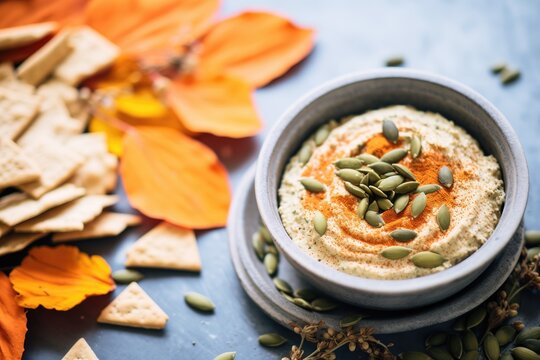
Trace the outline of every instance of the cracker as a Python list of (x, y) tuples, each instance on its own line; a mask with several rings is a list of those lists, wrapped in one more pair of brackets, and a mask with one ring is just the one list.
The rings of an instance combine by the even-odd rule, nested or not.
[(0, 64), (0, 88), (5, 90), (17, 92), (21, 92), (27, 94), (34, 94), (35, 90), (34, 86), (20, 81), (16, 77), (15, 72), (12, 64), (5, 62)]
[(25, 152), (37, 166), (41, 174), (39, 180), (21, 185), (17, 187), (34, 198), (38, 198), (47, 192), (57, 187), (71, 177), (83, 161), (82, 157), (77, 154), (72, 153), (66, 146), (49, 141), (39, 143), (25, 148)]
[(20, 91), (18, 91), (0, 86), (0, 137), (5, 137), (14, 140), (27, 128), (34, 119), (39, 109), (39, 97)]
[(140, 267), (161, 268), (182, 270), (197, 271), (201, 271), (201, 264), (195, 236), (193, 231), (162, 222), (148, 232), (135, 242), (127, 252), (127, 259), (124, 265), (132, 267)]
[(22, 250), (27, 247), (34, 242), (46, 235), (41, 233), (14, 233), (12, 232), (0, 239), (0, 256), (16, 252)]
[(88, 195), (52, 209), (36, 217), (26, 221), (14, 227), (16, 232), (57, 232), (80, 231), (84, 229), (84, 224), (91, 221), (101, 214), (104, 208), (115, 204), (118, 200), (118, 196), (98, 195)]
[(125, 214), (108, 212), (104, 212), (95, 219), (85, 225), (83, 231), (57, 233), (53, 235), (52, 240), (54, 242), (60, 242), (84, 240), (94, 238), (98, 238), (112, 236), (116, 236), (123, 232), (128, 226), (136, 225), (140, 223), (141, 219), (139, 216), (129, 214)]
[(54, 105), (54, 100), (58, 99), (63, 102), (69, 112), (70, 116), (76, 117), (80, 115), (82, 108), (86, 106), (86, 102), (82, 99), (78, 90), (74, 87), (58, 79), (49, 79), (37, 88), (36, 92), (43, 100), (46, 103), (52, 99)]
[(142, 328), (153, 329), (163, 329), (168, 319), (167, 315), (150, 297), (136, 282), (132, 282), (106, 307), (101, 312), (97, 320), (100, 323), (104, 323), (116, 325)]
[(1, 238), (6, 234), (8, 233), (11, 228), (8, 226), (4, 224), (0, 223), (0, 238)]
[(72, 53), (63, 60), (54, 71), (54, 76), (69, 84), (76, 86), (84, 79), (104, 69), (112, 64), (119, 54), (119, 48), (100, 34), (89, 27), (83, 26), (72, 31), (70, 38), (70, 44), (73, 49)]
[(15, 48), (30, 44), (45, 37), (57, 29), (57, 24), (54, 22), (44, 22), (35, 24), (13, 27), (2, 29), (0, 31), (0, 50), (12, 49)]
[(69, 39), (70, 37), (70, 30), (65, 30), (59, 33), (42, 47), (25, 60), (17, 69), (16, 72), (18, 78), (27, 83), (35, 86), (39, 84), (48, 77), (62, 60), (68, 56), (72, 50)]
[(24, 152), (19, 146), (9, 139), (0, 137), (0, 189), (5, 187), (14, 186), (38, 180), (40, 177), (40, 171), (38, 167)]
[(8, 195), (0, 200), (0, 221), (8, 225), (13, 226), (27, 220), (39, 215), (48, 210), (57, 206), (64, 204), (77, 198), (81, 197), (85, 194), (85, 190), (72, 184), (65, 184), (47, 193), (37, 200), (30, 198), (27, 194), (16, 193)]
[(0, 63), (0, 82), (5, 82), (3, 81), (9, 82), (16, 81), (16, 78), (12, 63), (4, 62), (4, 63)]
[(89, 345), (84, 338), (80, 338), (63, 357), (62, 360), (99, 360)]

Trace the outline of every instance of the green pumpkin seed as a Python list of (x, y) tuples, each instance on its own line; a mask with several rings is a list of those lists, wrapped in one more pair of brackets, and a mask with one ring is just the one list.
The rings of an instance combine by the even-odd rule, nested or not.
[(453, 360), (453, 358), (451, 354), (446, 350), (442, 348), (438, 347), (431, 347), (427, 349), (427, 353), (435, 360)]
[(532, 350), (533, 351), (537, 353), (540, 353), (540, 340), (538, 339), (526, 339), (528, 340), (524, 340), (521, 344), (522, 346)]
[(357, 215), (361, 218), (359, 219), (364, 219), (366, 213), (369, 205), (369, 200), (368, 198), (364, 198), (359, 201), (359, 202), (357, 210)]
[(525, 232), (525, 241), (527, 246), (536, 246), (540, 245), (540, 231), (536, 230), (530, 230)]
[(225, 352), (215, 357), (214, 360), (234, 360), (236, 357), (236, 352)]
[(260, 225), (259, 231), (266, 244), (273, 244), (273, 240), (271, 235), (269, 231), (266, 227), (267, 226), (262, 225), (261, 227)]
[(275, 246), (276, 245), (266, 245), (265, 248), (265, 254), (267, 253), (271, 253), (275, 255), (279, 258), (279, 252)]
[(375, 171), (379, 175), (394, 171), (394, 169), (391, 164), (385, 162), (379, 161), (381, 162), (376, 162), (368, 165), (368, 167)]
[(368, 207), (368, 211), (372, 211), (377, 213), (379, 212), (379, 208), (376, 201), (372, 201)]
[(368, 186), (370, 182), (370, 180), (369, 173), (366, 173), (362, 180), (360, 185), (363, 185)]
[(362, 315), (350, 315), (345, 317), (340, 320), (340, 328), (345, 328), (353, 326), (357, 324), (363, 317)]
[(452, 187), (453, 181), (453, 176), (452, 172), (450, 168), (446, 166), (442, 166), (439, 170), (438, 175), (438, 179), (441, 184), (448, 188)]
[(313, 308), (310, 303), (305, 300), (306, 299), (298, 298), (294, 298), (293, 301), (294, 304), (298, 306), (307, 310), (313, 310)]
[(501, 327), (496, 331), (495, 336), (497, 339), (500, 346), (504, 346), (508, 344), (514, 339), (516, 332), (515, 327), (506, 325)]
[(397, 188), (397, 186), (398, 186), (403, 183), (403, 177), (399, 175), (394, 175), (387, 178), (383, 179), (379, 185), (378, 186), (379, 189), (383, 191), (391, 191)]
[(478, 360), (479, 358), (479, 352), (476, 350), (472, 350), (470, 351), (469, 351), (464, 354), (463, 355), (460, 360)]
[(318, 129), (314, 136), (314, 140), (316, 145), (319, 146), (323, 144), (326, 139), (327, 139), (330, 133), (330, 129), (328, 125), (324, 125)]
[(503, 70), (500, 74), (500, 80), (503, 85), (507, 85), (514, 82), (519, 79), (521, 75), (520, 70), (516, 69), (508, 69), (508, 68)]
[(382, 156), (380, 160), (387, 163), (392, 164), (397, 163), (406, 157), (408, 152), (406, 150), (402, 149), (395, 149), (386, 153)]
[(317, 298), (311, 302), (311, 305), (315, 311), (322, 312), (329, 311), (334, 309), (337, 308), (338, 304), (331, 300), (326, 298)]
[(487, 313), (485, 307), (481, 306), (479, 306), (468, 313), (466, 317), (466, 328), (469, 329), (473, 328), (479, 325), (483, 322), (486, 317)]
[(400, 358), (403, 360), (433, 360), (430, 356), (425, 353), (417, 351), (408, 351), (400, 354)]
[(514, 357), (519, 360), (540, 360), (540, 355), (529, 349), (524, 347), (517, 347), (513, 349), (512, 348), (511, 352), (513, 356)]
[(412, 250), (412, 249), (406, 247), (398, 246), (391, 246), (384, 249), (380, 252), (380, 255), (387, 259), (394, 260), (401, 259), (409, 255)]
[(498, 360), (500, 356), (500, 346), (498, 342), (496, 337), (491, 333), (488, 333), (485, 338), (484, 341), (483, 346), (484, 352), (488, 360)]
[(398, 241), (403, 242), (407, 242), (412, 240), (416, 238), (417, 237), (417, 233), (415, 231), (407, 229), (399, 229), (392, 231), (390, 234), (391, 237)]
[(325, 191), (325, 187), (323, 184), (316, 180), (311, 178), (304, 178), (300, 180), (300, 181), (306, 190), (315, 193), (320, 193)]
[(372, 194), (378, 197), (384, 198), (388, 198), (387, 197), (386, 193), (385, 193), (377, 187), (372, 185), (370, 185), (369, 188), (371, 190)]
[(426, 206), (427, 202), (427, 198), (425, 194), (426, 193), (419, 193), (413, 200), (411, 206), (411, 211), (413, 218), (417, 218), (424, 210)]
[(423, 193), (428, 194), (433, 193), (438, 191), (443, 188), (442, 187), (436, 184), (429, 184), (420, 186), (416, 189), (416, 193)]
[(405, 195), (400, 195), (394, 202), (394, 211), (398, 214), (404, 210), (408, 204), (410, 198), (408, 194), (403, 194)]
[(127, 269), (121, 269), (114, 272), (113, 271), (112, 277), (115, 282), (119, 284), (127, 284), (133, 282), (137, 282), (143, 279), (144, 275), (141, 273), (135, 270)]
[(365, 192), (370, 196), (373, 195), (371, 190), (370, 189), (368, 185), (362, 183), (358, 186)]
[(263, 262), (268, 275), (272, 276), (277, 272), (278, 260), (277, 256), (271, 253), (267, 253), (264, 258)]
[(374, 227), (378, 228), (383, 226), (384, 222), (380, 215), (377, 212), (368, 210), (365, 215), (365, 219), (368, 224)]
[(450, 224), (450, 214), (448, 208), (444, 203), (439, 209), (436, 216), (436, 220), (439, 226), (442, 231), (445, 231), (449, 228)]
[(466, 329), (466, 321), (465, 317), (459, 317), (454, 323), (452, 327), (454, 331), (465, 331)]
[(313, 222), (315, 231), (322, 237), (325, 233), (327, 229), (327, 222), (326, 218), (321, 212), (317, 211), (316, 211), (313, 218)]
[(362, 180), (364, 176), (359, 172), (357, 170), (351, 169), (341, 169), (336, 172), (336, 175), (345, 181), (349, 182), (354, 185), (359, 185)]
[(344, 158), (335, 162), (334, 165), (339, 169), (358, 169), (363, 165), (363, 161), (361, 159), (355, 158)]
[(381, 179), (385, 179), (390, 177), (393, 176), (398, 175), (397, 172), (393, 171), (394, 172), (389, 172), (381, 175)]
[(277, 289), (282, 292), (288, 294), (292, 294), (293, 290), (290, 284), (286, 281), (280, 278), (274, 278), (273, 281), (274, 284)]
[(385, 61), (385, 65), (388, 67), (396, 67), (400, 66), (404, 64), (404, 60), (403, 56), (399, 55), (397, 55), (386, 59)]
[(381, 179), (379, 175), (375, 171), (370, 169), (372, 171), (367, 172), (368, 177), (369, 181), (369, 183), (373, 184), (374, 182), (375, 184), (379, 181), (381, 181)]
[(504, 70), (507, 69), (508, 66), (506, 62), (498, 62), (491, 66), (490, 71), (495, 74), (499, 74), (500, 73)]
[(470, 330), (466, 330), (463, 335), (463, 340), (462, 340), (465, 351), (475, 351), (477, 350), (479, 345), (478, 340), (474, 332)]
[(519, 333), (516, 338), (515, 342), (517, 345), (521, 345), (525, 340), (530, 339), (540, 339), (540, 326), (536, 326), (534, 327), (530, 327), (526, 328)]
[(203, 295), (195, 292), (189, 292), (184, 295), (184, 299), (187, 304), (191, 307), (197, 310), (204, 312), (213, 312), (215, 308), (214, 303), (210, 299)]
[(454, 358), (459, 359), (460, 359), (463, 353), (463, 346), (462, 341), (459, 335), (455, 334), (451, 334), (449, 338), (449, 342), (448, 346), (451, 354)]
[(386, 139), (395, 144), (398, 141), (399, 137), (399, 132), (397, 127), (393, 121), (389, 119), (384, 119), (382, 125), (382, 132)]
[(414, 135), (411, 140), (410, 147), (410, 152), (412, 157), (415, 158), (416, 158), (421, 154), (422, 146), (420, 137)]
[(363, 163), (368, 164), (374, 163), (379, 161), (381, 160), (377, 157), (371, 154), (364, 153), (357, 156), (357, 158), (361, 160)]
[(448, 334), (440, 332), (442, 333), (436, 333), (431, 335), (427, 337), (425, 341), (425, 347), (441, 346), (445, 344), (447, 340), (447, 335)]
[(393, 203), (388, 199), (383, 198), (381, 199), (377, 199), (377, 204), (380, 210), (385, 211), (390, 209), (393, 207)]
[(416, 179), (416, 177), (414, 175), (406, 166), (399, 164), (394, 163), (392, 165), (397, 172), (405, 178), (415, 181)]
[(418, 188), (420, 184), (418, 182), (414, 181), (408, 181), (403, 183), (396, 187), (394, 191), (399, 194), (405, 194), (413, 192)]
[(263, 260), (265, 253), (265, 243), (263, 238), (260, 232), (255, 232), (252, 237), (252, 245), (256, 254), (259, 259), (259, 260)]
[(306, 288), (302, 288), (294, 291), (294, 295), (295, 297), (304, 299), (306, 301), (310, 302), (317, 298), (318, 297), (318, 293), (312, 289)]
[(511, 354), (510, 351), (506, 350), (508, 351), (503, 352), (501, 356), (501, 360), (514, 360), (514, 358)]
[(304, 165), (308, 162), (312, 155), (313, 151), (313, 146), (311, 142), (306, 142), (301, 148), (299, 152), (298, 153), (298, 159), (301, 164)]
[(434, 268), (439, 266), (443, 264), (446, 260), (440, 255), (436, 253), (428, 251), (425, 251), (417, 253), (411, 259), (415, 266), (423, 268)]
[(284, 337), (278, 334), (274, 333), (268, 333), (260, 336), (259, 336), (258, 340), (260, 345), (267, 347), (278, 347), (286, 343), (287, 341)]
[(294, 304), (294, 300), (295, 298), (285, 293), (281, 292), (281, 294), (285, 299), (289, 301), (289, 302)]
[(391, 191), (386, 195), (388, 195), (388, 199), (391, 200), (393, 200), (396, 194), (395, 191)]
[(359, 187), (352, 184), (348, 182), (345, 182), (344, 185), (346, 190), (351, 194), (359, 198), (365, 198), (369, 196)]

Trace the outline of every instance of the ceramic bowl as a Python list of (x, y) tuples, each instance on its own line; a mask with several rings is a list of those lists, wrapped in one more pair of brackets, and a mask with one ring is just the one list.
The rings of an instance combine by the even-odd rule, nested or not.
[[(423, 72), (403, 69), (382, 69), (347, 75), (320, 86), (299, 100), (284, 113), (266, 138), (258, 158), (255, 183), (257, 205), (262, 219), (275, 239), (276, 245), (296, 270), (317, 288), (338, 299), (352, 304), (379, 309), (404, 309), (430, 304), (450, 296), (463, 289), (482, 273), (508, 243), (517, 229), (524, 214), (529, 186), (527, 163), (521, 146), (515, 133), (504, 115), (482, 96), (464, 85), (443, 77)], [(500, 164), (506, 193), (506, 199), (500, 219), (493, 233), (483, 246), (466, 259), (446, 270), (418, 278), (399, 280), (385, 280), (369, 279), (346, 274), (317, 261), (299, 248), (291, 239), (282, 224), (278, 210), (278, 190), (284, 169), (291, 156), (296, 153), (303, 141), (321, 125), (329, 120), (386, 106), (399, 105), (412, 105), (420, 110), (437, 112), (464, 128), (479, 142), (485, 153), (494, 155)]]

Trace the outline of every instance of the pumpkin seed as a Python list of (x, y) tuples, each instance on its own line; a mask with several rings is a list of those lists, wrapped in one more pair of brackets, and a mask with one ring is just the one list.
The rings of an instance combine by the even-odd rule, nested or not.
[(465, 331), (466, 329), (466, 321), (465, 317), (459, 317), (454, 323), (452, 327), (454, 331)]
[(485, 338), (484, 341), (483, 346), (484, 352), (488, 360), (498, 360), (500, 356), (500, 346), (498, 342), (496, 337), (491, 333), (488, 333)]
[(514, 360), (514, 358), (511, 354), (510, 351), (506, 350), (508, 351), (503, 352), (503, 354), (501, 356), (501, 360)]
[(394, 169), (391, 164), (384, 162), (380, 161), (368, 165), (368, 167), (375, 171), (379, 175), (394, 171)]
[(378, 213), (379, 209), (379, 208), (376, 201), (372, 201), (368, 207), (368, 211), (372, 211)]
[(528, 340), (524, 340), (521, 345), (537, 353), (540, 353), (540, 340), (538, 339), (526, 339)]
[(356, 170), (352, 169), (341, 169), (336, 172), (337, 176), (344, 180), (353, 184), (354, 185), (359, 185), (363, 178), (362, 174)]
[(348, 182), (345, 182), (344, 185), (346, 190), (351, 194), (359, 198), (365, 198), (369, 196), (359, 187), (352, 184)]
[(426, 206), (427, 202), (427, 198), (425, 194), (426, 193), (420, 193), (413, 199), (411, 207), (411, 211), (413, 218), (417, 218), (424, 210)]
[(316, 145), (318, 146), (322, 145), (327, 138), (328, 138), (330, 131), (330, 130), (328, 125), (324, 125), (318, 129), (314, 136), (314, 140)]
[(387, 195), (389, 200), (393, 200), (396, 194), (395, 191), (389, 191)]
[(337, 308), (338, 304), (331, 300), (326, 298), (317, 298), (311, 302), (311, 305), (315, 311), (322, 312), (329, 311), (334, 309)]
[(416, 238), (417, 237), (417, 233), (415, 231), (407, 229), (399, 229), (392, 231), (390, 234), (391, 237), (398, 241), (403, 242), (407, 242), (412, 240)]
[(400, 259), (405, 257), (413, 250), (411, 249), (406, 247), (398, 246), (391, 246), (384, 249), (380, 252), (380, 255), (387, 259), (394, 260)]
[(267, 253), (271, 253), (275, 255), (279, 258), (279, 252), (275, 246), (276, 245), (266, 245), (265, 248), (265, 254)]
[(368, 164), (374, 163), (379, 161), (381, 160), (377, 157), (371, 154), (364, 153), (357, 156), (357, 158), (361, 160), (363, 163)]
[(362, 183), (358, 186), (365, 192), (367, 193), (365, 194), (371, 195), (369, 196), (373, 195), (371, 190), (370, 190), (368, 185)]
[(399, 194), (403, 194), (410, 193), (416, 190), (419, 186), (419, 182), (413, 181), (407, 181), (397, 186), (394, 191)]
[(436, 333), (431, 335), (426, 338), (425, 342), (425, 346), (428, 347), (436, 346), (440, 346), (445, 344), (447, 340), (447, 334), (442, 332), (440, 333)]
[(477, 350), (473, 350), (465, 353), (460, 360), (478, 360), (479, 358), (479, 353)]
[(403, 360), (433, 360), (430, 356), (425, 353), (417, 351), (408, 351), (400, 354), (400, 358)]
[(325, 187), (323, 184), (316, 180), (311, 178), (304, 178), (300, 180), (300, 181), (306, 190), (315, 193), (325, 192)]
[(234, 360), (236, 357), (236, 352), (225, 352), (215, 357), (214, 360)]
[(260, 232), (255, 232), (252, 237), (252, 245), (256, 254), (259, 259), (259, 260), (263, 260), (265, 253), (265, 243), (263, 238)]
[(540, 355), (529, 349), (524, 347), (517, 347), (513, 349), (512, 348), (511, 352), (514, 357), (519, 360), (540, 360)]
[(525, 232), (525, 241), (527, 246), (535, 246), (540, 245), (540, 231), (536, 230), (530, 230)]
[(454, 358), (459, 359), (460, 359), (463, 353), (463, 346), (462, 341), (459, 335), (455, 334), (451, 334), (449, 338), (449, 343), (448, 345), (450, 352)]
[(377, 212), (368, 210), (365, 215), (365, 219), (368, 224), (374, 227), (378, 228), (383, 226), (384, 222), (380, 216)]
[(286, 281), (280, 278), (277, 278), (277, 277), (273, 279), (273, 282), (276, 288), (280, 291), (287, 294), (292, 294), (293, 290), (290, 284)]
[(398, 175), (397, 172), (393, 171), (391, 172), (389, 172), (381, 175), (381, 179), (385, 179), (390, 177), (393, 176)]
[(273, 276), (277, 271), (278, 261), (277, 257), (273, 254), (271, 253), (267, 253), (264, 258), (263, 262), (268, 275)]
[(416, 193), (423, 193), (428, 194), (433, 193), (438, 191), (443, 188), (442, 187), (436, 184), (429, 184), (420, 186), (416, 189)]
[(311, 142), (306, 142), (301, 148), (299, 152), (298, 153), (298, 159), (301, 164), (304, 165), (308, 162), (312, 155), (313, 151), (313, 147)]
[(143, 274), (135, 270), (127, 269), (121, 269), (114, 272), (113, 271), (112, 277), (115, 282), (119, 284), (128, 284), (128, 283), (140, 281), (144, 276)]
[(403, 194), (405, 195), (400, 195), (394, 202), (394, 211), (398, 214), (405, 209), (408, 204), (410, 198), (408, 194)]
[(507, 85), (514, 82), (519, 79), (521, 75), (520, 70), (516, 69), (511, 69), (505, 68), (500, 74), (500, 80), (503, 85)]
[(367, 171), (368, 178), (370, 183), (376, 183), (381, 180), (381, 179), (378, 173), (373, 170), (372, 170), (368, 172)]
[(380, 190), (385, 191), (390, 191), (394, 190), (398, 186), (403, 183), (403, 177), (399, 175), (394, 175), (389, 177), (382, 180), (378, 187)]
[(204, 312), (213, 312), (215, 308), (214, 303), (207, 297), (201, 294), (194, 292), (189, 292), (184, 295), (184, 299), (187, 304), (191, 307), (197, 310)]
[(357, 324), (363, 317), (362, 315), (350, 315), (345, 317), (340, 320), (340, 328), (345, 328), (353, 326)]
[(360, 185), (363, 185), (368, 186), (370, 182), (370, 180), (369, 173), (366, 173), (362, 180)]
[(369, 188), (371, 190), (372, 194), (378, 197), (384, 198), (388, 198), (387, 197), (386, 193), (385, 193), (377, 187), (372, 185), (370, 185)]
[(398, 141), (399, 137), (399, 132), (397, 127), (393, 121), (389, 119), (384, 119), (382, 125), (382, 130), (383, 134), (386, 138), (386, 139), (395, 144)]
[(442, 256), (436, 253), (428, 251), (425, 251), (417, 253), (411, 259), (415, 266), (423, 268), (434, 268), (439, 266), (443, 264), (445, 260)]
[(397, 172), (404, 177), (414, 181), (416, 180), (416, 177), (414, 175), (406, 166), (399, 164), (394, 163), (392, 165)]
[(377, 204), (380, 210), (385, 211), (390, 209), (393, 207), (393, 203), (388, 199), (382, 198), (381, 199), (377, 199)]
[(382, 156), (380, 160), (387, 163), (392, 164), (397, 163), (406, 157), (408, 152), (406, 150), (402, 149), (395, 149), (386, 153)]
[(516, 332), (515, 327), (506, 325), (501, 327), (496, 331), (495, 336), (500, 346), (504, 346), (508, 344), (514, 339)]
[(462, 339), (464, 350), (469, 351), (477, 350), (479, 345), (478, 340), (475, 333), (474, 332), (470, 330), (466, 330), (464, 334), (463, 335), (463, 341)]
[(369, 200), (368, 198), (364, 198), (359, 201), (359, 202), (357, 210), (357, 213), (360, 218), (360, 219), (364, 219), (366, 213), (369, 205)]
[(358, 169), (363, 165), (363, 161), (361, 159), (355, 158), (344, 158), (335, 162), (334, 164), (337, 168), (342, 169)]
[(298, 298), (301, 298), (309, 302), (310, 302), (317, 298), (318, 294), (317, 292), (312, 289), (306, 288), (301, 288), (303, 289), (298, 289), (294, 291), (294, 296)]
[(285, 299), (294, 304), (294, 300), (295, 298), (285, 293), (281, 292), (281, 294)]
[(427, 349), (427, 353), (435, 360), (453, 360), (453, 358), (451, 354), (446, 350), (442, 348), (438, 347), (431, 347)]
[(521, 345), (525, 340), (530, 339), (540, 339), (540, 326), (536, 326), (534, 327), (530, 327), (526, 328), (519, 333), (516, 338), (515, 342), (517, 345)]
[(293, 301), (294, 304), (298, 306), (307, 310), (313, 310), (313, 308), (310, 303), (305, 300), (306, 299), (298, 298), (294, 298)]
[(468, 313), (466, 317), (466, 328), (469, 329), (473, 328), (481, 324), (482, 322), (485, 318), (487, 314), (486, 310), (483, 306), (479, 306)]
[(501, 73), (504, 70), (509, 66), (504, 62), (501, 62), (493, 64), (490, 69), (492, 73), (497, 74)]
[(412, 139), (411, 137), (410, 150), (411, 155), (413, 158), (417, 158), (420, 155), (422, 148), (421, 140), (419, 136), (413, 135)]
[(267, 347), (278, 347), (286, 343), (287, 341), (284, 337), (276, 333), (269, 333), (259, 336), (258, 340), (260, 345)]
[(438, 179), (441, 184), (448, 188), (452, 187), (453, 181), (453, 176), (452, 172), (450, 168), (446, 166), (442, 166), (439, 170), (438, 175)]
[(316, 211), (313, 218), (313, 222), (315, 231), (321, 236), (325, 234), (327, 227), (327, 222), (326, 218), (321, 212), (317, 211)]
[(403, 56), (399, 55), (397, 55), (386, 59), (385, 61), (385, 65), (388, 67), (395, 67), (400, 66), (404, 64), (404, 60)]
[(439, 209), (436, 216), (436, 220), (439, 226), (442, 231), (445, 231), (449, 228), (450, 224), (450, 214), (448, 208), (444, 203)]
[(260, 225), (259, 231), (262, 237), (267, 244), (273, 244), (273, 240), (271, 235), (269, 231), (266, 227), (267, 226), (262, 225), (261, 227)]

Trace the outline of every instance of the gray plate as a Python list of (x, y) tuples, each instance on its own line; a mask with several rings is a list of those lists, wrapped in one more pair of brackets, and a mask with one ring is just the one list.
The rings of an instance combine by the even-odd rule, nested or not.
[[(289, 327), (290, 322), (304, 323), (322, 320), (331, 327), (338, 327), (339, 319), (348, 314), (365, 314), (366, 318), (362, 325), (372, 327), (380, 334), (408, 331), (444, 322), (462, 315), (483, 302), (500, 287), (511, 272), (517, 262), (524, 239), (524, 230), (522, 224), (502, 254), (472, 283), (462, 291), (451, 297), (432, 305), (401, 311), (374, 311), (343, 304), (340, 308), (328, 313), (315, 313), (300, 308), (288, 302), (275, 288), (271, 279), (266, 273), (264, 267), (255, 255), (251, 245), (251, 237), (261, 224), (254, 193), (254, 178), (255, 170), (253, 166), (246, 174), (236, 193), (230, 212), (228, 226), (230, 249), (235, 270), (246, 293), (268, 316), (284, 326)], [(288, 281), (294, 288), (311, 287), (281, 256), (279, 271), (279, 277)]]

